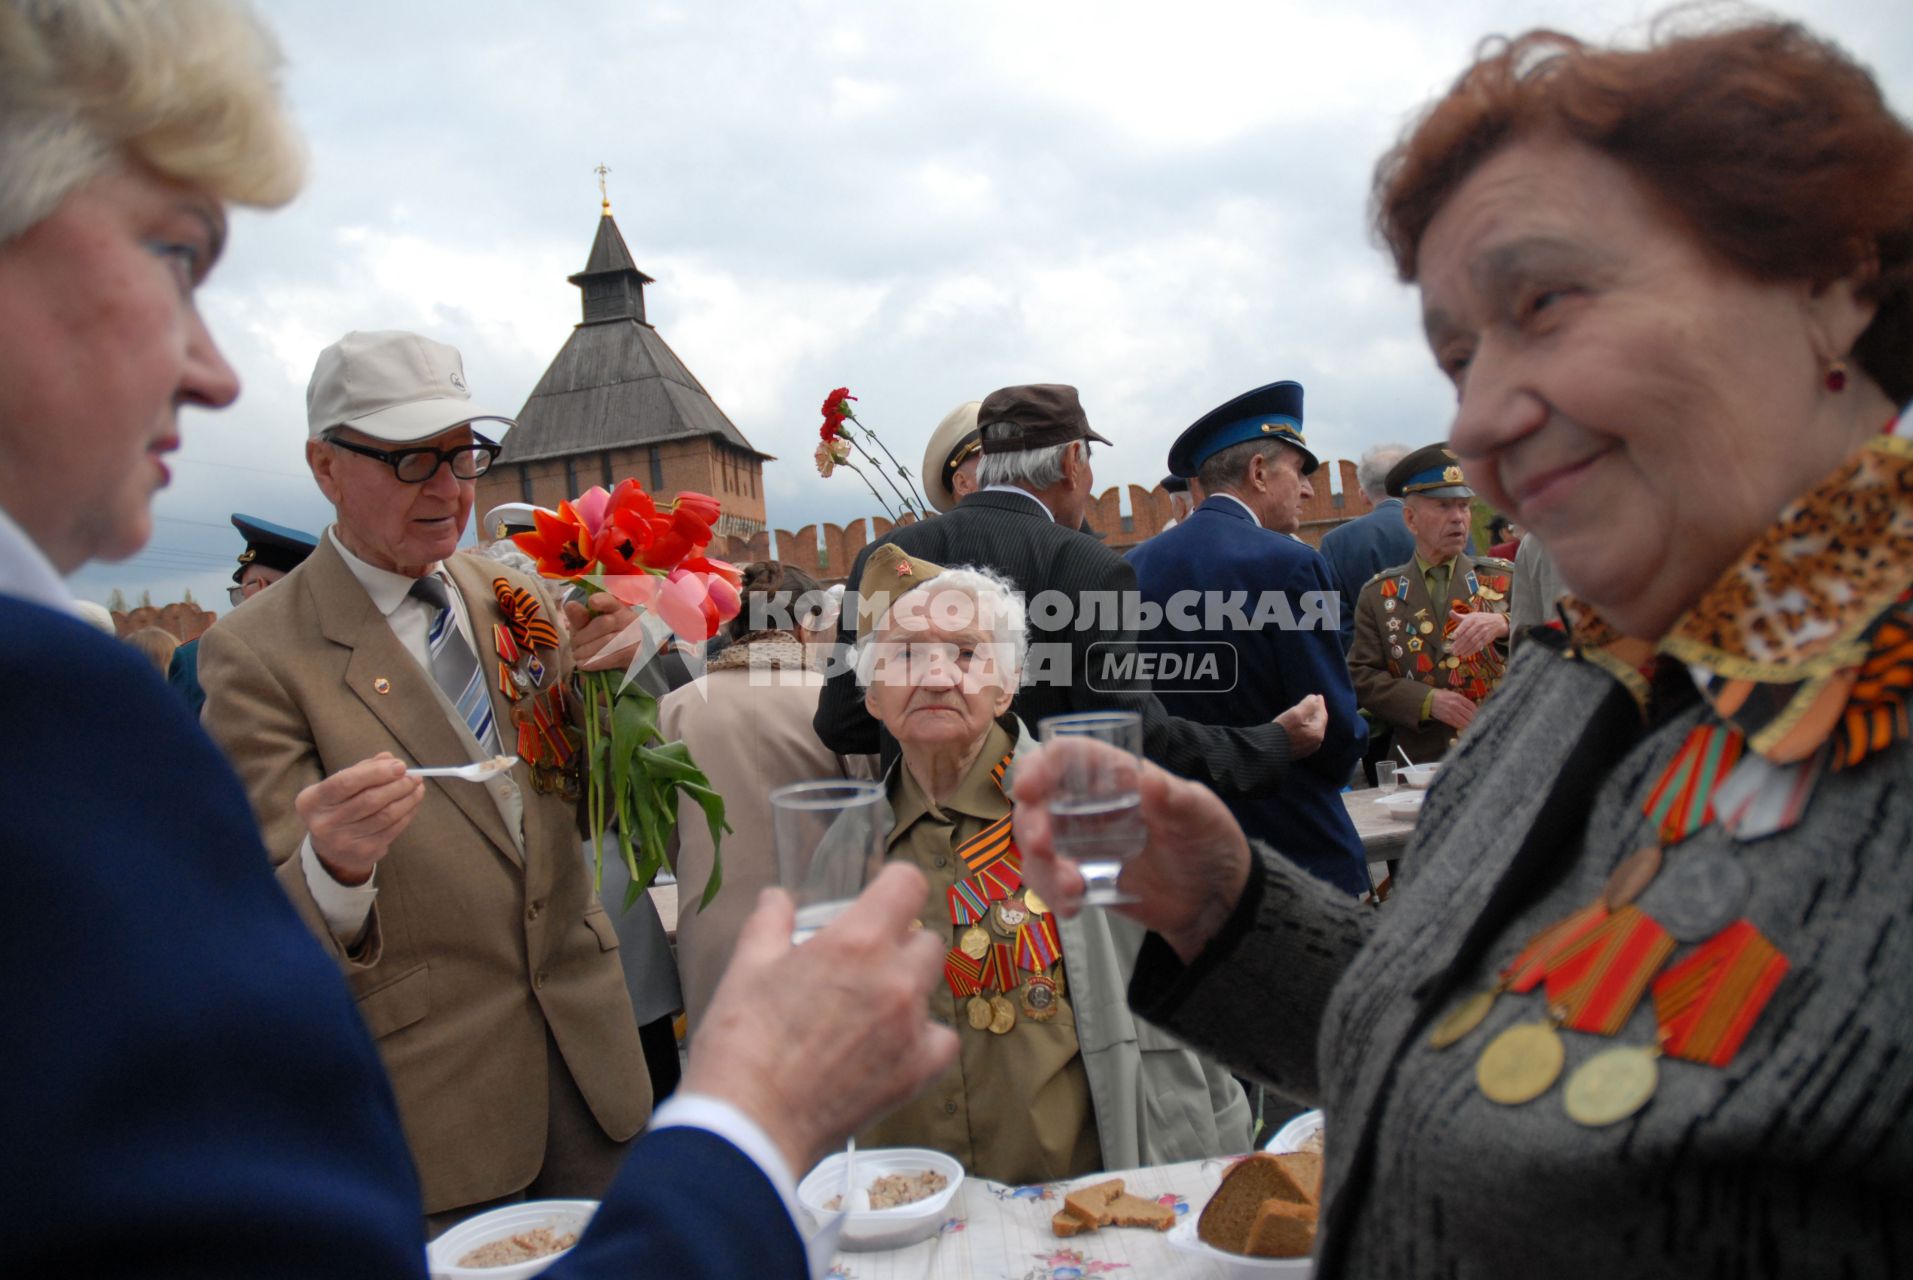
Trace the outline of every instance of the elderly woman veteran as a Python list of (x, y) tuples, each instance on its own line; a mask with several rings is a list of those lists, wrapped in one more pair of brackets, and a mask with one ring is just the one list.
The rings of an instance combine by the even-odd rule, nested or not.
[[(1913, 680), (1913, 444), (1896, 433), (1894, 405), (1913, 392), (1913, 135), (1846, 55), (1791, 25), (1753, 25), (1614, 52), (1543, 32), (1491, 47), (1380, 165), (1377, 218), (1404, 278), (1419, 283), (1429, 341), (1460, 396), (1450, 439), (1483, 496), (1545, 541), (1571, 593), (1566, 627), (1538, 630), (1429, 795), (1397, 896), (1380, 912), (1362, 911), (1244, 841), (1211, 795), (1159, 773), (1145, 784), (1152, 844), (1123, 876), (1151, 928), (1129, 997), (1153, 1021), (1327, 1111), (1326, 1192), (1318, 1276), (1877, 1276), (1905, 1274), (1913, 1255), (1913, 928), (1913, 793), (1905, 696)], [(1067, 913), (1081, 879), (1053, 857), (1042, 808), (1049, 772), (1040, 754), (1019, 773), (1016, 829), (1031, 883)]]
[(976, 1175), (1016, 1184), (1243, 1151), (1252, 1139), (1243, 1089), (1227, 1073), (1132, 1017), (1122, 994), (1142, 930), (1100, 913), (1060, 922), (1020, 884), (1019, 855), (1008, 829), (1007, 773), (1030, 740), (1008, 709), (1023, 667), (1025, 624), (1022, 598), (1007, 582), (984, 570), (941, 567), (885, 545), (872, 553), (859, 586), (858, 671), (870, 712), (898, 741), (902, 754), (886, 780), (893, 817), (886, 856), (915, 863), (932, 883), (920, 922), (947, 940), (946, 982), (931, 991), (932, 1016), (959, 1031), (958, 1062), (913, 1101), (858, 1136), (869, 1145), (925, 1145), (949, 1153)]

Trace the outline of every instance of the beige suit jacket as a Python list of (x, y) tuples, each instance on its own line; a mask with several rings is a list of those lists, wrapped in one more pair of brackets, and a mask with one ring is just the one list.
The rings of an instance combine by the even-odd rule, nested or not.
[[(201, 641), (201, 679), (208, 695), (202, 721), (243, 778), (282, 885), (317, 936), (338, 959), (389, 1071), (430, 1214), (525, 1188), (542, 1166), (547, 1129), (547, 1032), (605, 1132), (616, 1141), (632, 1137), (649, 1118), (651, 1094), (611, 922), (594, 894), (583, 858), (575, 803), (534, 792), (525, 765), (513, 770), (524, 800), (523, 852), (485, 786), (453, 779), (427, 779), (424, 803), (378, 867), (378, 899), (363, 942), (350, 956), (322, 919), (297, 856), (306, 834), (293, 802), (300, 789), (383, 750), (420, 765), (469, 760), (469, 738), (453, 725), (428, 673), (410, 656), (327, 536), (311, 557), (283, 581), (229, 615)], [(554, 607), (541, 582), (489, 560), (461, 553), (446, 566), (467, 606), (502, 736), (510, 742), (510, 706), (496, 692), (498, 659), (488, 639), (498, 612), (490, 583), (500, 574), (533, 591), (548, 612)], [(571, 656), (562, 645), (550, 679), (569, 679)]]

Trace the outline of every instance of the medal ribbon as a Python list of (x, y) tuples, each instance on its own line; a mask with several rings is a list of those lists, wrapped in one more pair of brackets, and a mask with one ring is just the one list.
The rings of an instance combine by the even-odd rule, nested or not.
[(535, 597), (526, 588), (513, 586), (507, 578), (499, 577), (493, 581), (494, 595), (503, 613), (512, 638), (522, 647), (556, 649), (558, 642), (557, 631), (551, 621), (545, 617)]
[(522, 655), (519, 646), (510, 629), (504, 623), (494, 623), (493, 628), (495, 647), (502, 665), (515, 665)]
[(508, 665), (501, 663), (498, 668), (498, 692), (509, 701), (516, 702), (521, 695), (512, 676), (512, 668)]
[(1060, 946), (1053, 915), (1047, 913), (1019, 929), (1016, 944), (1016, 960), (1019, 968), (1032, 973), (1043, 973), (1060, 958)]
[(973, 880), (965, 880), (950, 886), (946, 892), (953, 925), (964, 926), (974, 924), (988, 912), (988, 903)]
[(1712, 799), (1715, 790), (1740, 758), (1745, 739), (1739, 730), (1718, 723), (1695, 726), (1657, 781), (1643, 806), (1647, 817), (1658, 826), (1661, 844), (1669, 847), (1715, 821)]
[(1653, 982), (1653, 997), (1664, 1049), (1674, 1056), (1722, 1068), (1732, 1060), (1790, 963), (1756, 927), (1744, 918), (1727, 927)]
[(1006, 814), (958, 847), (955, 852), (972, 873), (979, 872), (1003, 859), (1014, 851), (1010, 815)]
[(533, 698), (531, 706), (531, 714), (539, 732), (552, 748), (552, 755), (559, 767), (568, 765), (573, 754), (573, 749), (562, 729), (546, 711), (540, 699)]
[(542, 762), (543, 753), (541, 748), (539, 731), (529, 718), (518, 719), (517, 726), (518, 754), (528, 765), (536, 766)]
[(1913, 617), (1904, 606), (1876, 627), (1868, 656), (1860, 670), (1841, 720), (1833, 733), (1835, 769), (1849, 768), (1898, 739), (1909, 737), (1908, 696), (1913, 690)]
[(979, 961), (967, 955), (957, 948), (951, 948), (946, 954), (944, 969), (947, 983), (954, 996), (960, 1000), (976, 994), (981, 988), (982, 966)]
[(1547, 973), (1544, 986), (1550, 1007), (1558, 1010), (1564, 1025), (1576, 1030), (1610, 1036), (1616, 1034), (1637, 1005), (1652, 978), (1675, 948), (1675, 941), (1658, 923), (1631, 904), (1610, 915), (1599, 927), (1557, 954)]
[(994, 988), (1006, 994), (1019, 984), (1011, 945), (1007, 943), (994, 943), (991, 948), (991, 958), (994, 968)]
[(1605, 903), (1597, 901), (1541, 931), (1500, 973), (1505, 989), (1518, 993), (1528, 993), (1546, 976), (1550, 964), (1560, 953), (1606, 921), (1608, 914)]

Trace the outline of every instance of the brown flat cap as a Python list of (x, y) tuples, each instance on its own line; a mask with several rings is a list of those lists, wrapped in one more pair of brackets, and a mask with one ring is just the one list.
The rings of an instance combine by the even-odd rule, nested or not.
[(978, 416), (984, 454), (1000, 454), (1046, 448), (1076, 440), (1093, 440), (1107, 445), (1111, 442), (1091, 429), (1075, 387), (1063, 384), (1035, 384), (1001, 388), (983, 400)]

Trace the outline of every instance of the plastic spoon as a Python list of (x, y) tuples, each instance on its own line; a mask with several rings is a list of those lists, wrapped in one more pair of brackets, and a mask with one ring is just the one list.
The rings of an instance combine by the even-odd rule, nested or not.
[(458, 766), (424, 767), (411, 767), (406, 770), (406, 775), (416, 777), (451, 777), (474, 782), (481, 782), (508, 770), (518, 763), (518, 758), (500, 756), (481, 762)]

